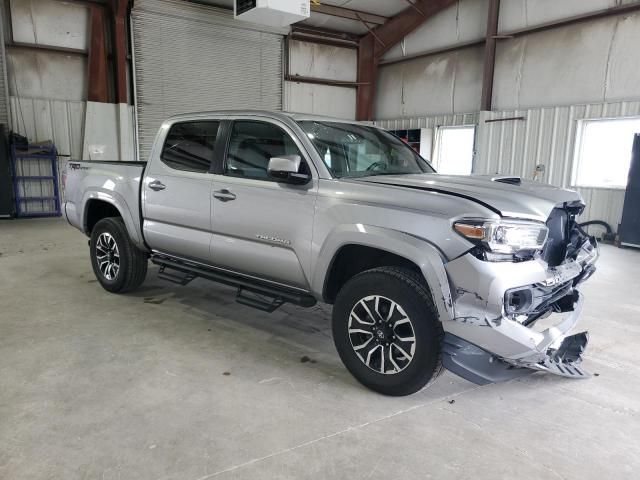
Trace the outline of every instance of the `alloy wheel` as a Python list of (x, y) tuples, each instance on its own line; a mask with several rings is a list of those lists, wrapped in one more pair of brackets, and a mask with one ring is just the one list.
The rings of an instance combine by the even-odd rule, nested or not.
[(113, 236), (109, 232), (105, 232), (100, 234), (96, 243), (96, 258), (99, 270), (106, 279), (112, 281), (117, 277), (120, 267), (120, 258), (118, 246)]
[(374, 295), (363, 298), (357, 302), (350, 312), (348, 327), (348, 332), (351, 345), (359, 358), (367, 367), (381, 374), (397, 374), (406, 368), (411, 362), (415, 354), (416, 340), (412, 321), (399, 304), (392, 300), (383, 296)]

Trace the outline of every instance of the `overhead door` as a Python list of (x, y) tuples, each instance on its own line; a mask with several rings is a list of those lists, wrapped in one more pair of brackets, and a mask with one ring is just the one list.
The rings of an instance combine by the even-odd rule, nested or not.
[(227, 11), (180, 0), (136, 0), (131, 15), (132, 21), (139, 159), (146, 160), (158, 129), (164, 119), (175, 114), (210, 110), (233, 109), (259, 109), (280, 110), (282, 106), (282, 31), (234, 20), (232, 15)]
[(0, 7), (0, 124), (8, 125), (9, 114), (8, 111), (8, 91), (7, 74), (5, 56), (6, 53), (4, 43), (4, 35), (2, 21), (2, 13), (3, 15), (2, 7)]

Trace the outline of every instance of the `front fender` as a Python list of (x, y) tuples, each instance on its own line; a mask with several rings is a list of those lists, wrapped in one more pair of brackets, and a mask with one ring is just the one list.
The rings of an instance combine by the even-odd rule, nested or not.
[(323, 243), (318, 254), (311, 285), (312, 291), (317, 298), (322, 298), (325, 281), (332, 265), (333, 260), (341, 248), (347, 245), (360, 245), (380, 249), (405, 258), (418, 266), (427, 282), (430, 289), (441, 320), (442, 321), (454, 318), (451, 293), (442, 255), (434, 245), (422, 239), (394, 230), (375, 226), (359, 224), (343, 224), (332, 230)]
[(119, 211), (124, 222), (129, 235), (134, 244), (140, 248), (145, 249), (141, 234), (139, 230), (139, 222), (136, 222), (137, 214), (135, 218), (132, 212), (124, 197), (115, 191), (107, 190), (92, 190), (85, 192), (82, 200), (83, 212), (82, 231), (87, 234), (87, 219), (89, 202), (93, 200), (103, 201), (112, 205)]

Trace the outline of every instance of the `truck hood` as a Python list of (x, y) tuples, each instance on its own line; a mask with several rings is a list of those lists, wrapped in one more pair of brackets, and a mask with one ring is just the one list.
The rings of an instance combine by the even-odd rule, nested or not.
[(354, 181), (379, 184), (402, 188), (407, 188), (452, 195), (468, 199), (487, 207), (504, 217), (520, 218), (545, 222), (555, 207), (564, 203), (584, 205), (582, 198), (577, 192), (510, 176), (486, 176), (482, 175), (460, 176), (433, 174), (414, 174), (412, 175), (379, 175), (359, 178)]

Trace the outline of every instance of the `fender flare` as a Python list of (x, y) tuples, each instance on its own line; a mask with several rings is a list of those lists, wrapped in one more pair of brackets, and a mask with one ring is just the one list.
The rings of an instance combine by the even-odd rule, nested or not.
[(312, 277), (312, 291), (318, 298), (322, 298), (326, 280), (333, 264), (334, 259), (341, 248), (347, 245), (360, 245), (380, 249), (407, 259), (417, 265), (421, 271), (429, 287), (441, 321), (454, 318), (452, 298), (447, 274), (444, 266), (445, 262), (443, 254), (432, 244), (426, 240), (395, 230), (375, 226), (359, 224), (343, 224), (331, 231), (320, 249)]
[(82, 229), (85, 234), (88, 234), (86, 226), (87, 226), (88, 207), (90, 202), (95, 200), (104, 202), (113, 205), (119, 212), (125, 224), (126, 229), (131, 239), (137, 247), (146, 250), (137, 226), (130, 209), (125, 199), (119, 193), (112, 191), (92, 190), (85, 192), (82, 203), (84, 205), (82, 223)]

